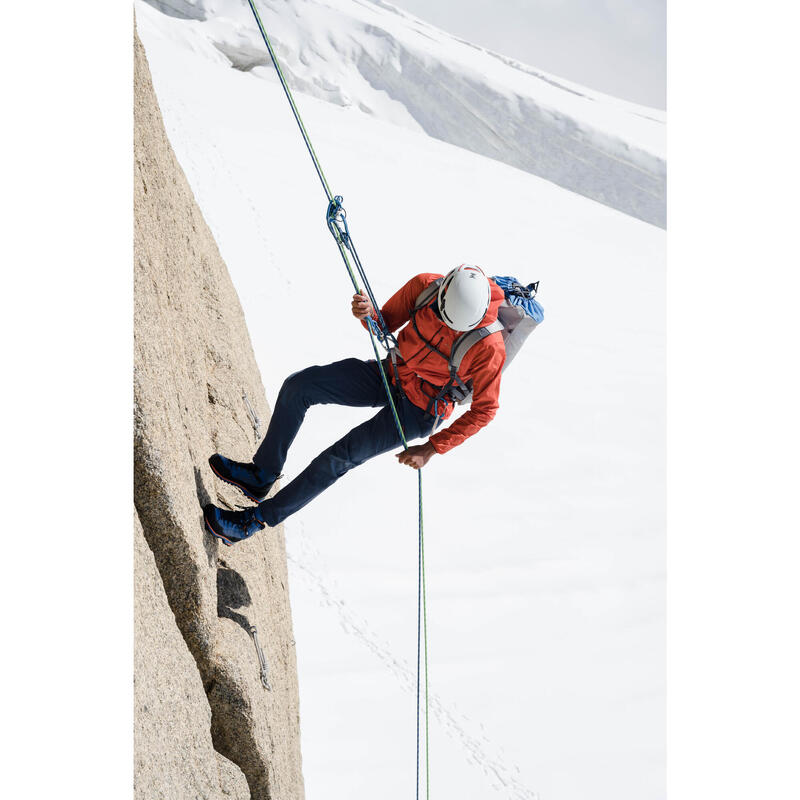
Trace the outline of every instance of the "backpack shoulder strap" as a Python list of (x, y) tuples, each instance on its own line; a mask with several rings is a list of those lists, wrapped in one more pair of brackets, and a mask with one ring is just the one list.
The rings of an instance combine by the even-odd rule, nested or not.
[(494, 333), (502, 331), (504, 326), (498, 319), (486, 326), (468, 331), (463, 334), (457, 339), (452, 348), (449, 361), (450, 361), (451, 374), (457, 373), (466, 354), (475, 344)]
[(444, 278), (438, 278), (426, 287), (418, 296), (415, 302), (414, 311), (417, 311), (429, 304), (438, 293), (439, 288)]
[(430, 343), (421, 333), (416, 322), (416, 314), (423, 308), (429, 305), (438, 292), (438, 288), (444, 278), (438, 278), (426, 287), (417, 298), (415, 305), (411, 312), (410, 318), (411, 324), (419, 337), (427, 349), (441, 357), (443, 360), (448, 361), (448, 357), (437, 348)]

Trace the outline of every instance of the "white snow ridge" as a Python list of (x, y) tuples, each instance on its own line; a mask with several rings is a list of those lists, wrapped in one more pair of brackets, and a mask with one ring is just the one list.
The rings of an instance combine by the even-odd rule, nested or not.
[[(621, 101), (584, 88), (456, 38), (384, 2), (360, 2), (356, 0), (259, 0), (258, 7), (291, 89), (421, 130), (436, 138), (514, 166), (660, 227), (666, 224), (665, 112)], [(147, 0), (151, 5), (177, 18), (199, 21), (198, 32), (222, 52), (236, 69), (272, 71), (266, 51), (245, 0)]]

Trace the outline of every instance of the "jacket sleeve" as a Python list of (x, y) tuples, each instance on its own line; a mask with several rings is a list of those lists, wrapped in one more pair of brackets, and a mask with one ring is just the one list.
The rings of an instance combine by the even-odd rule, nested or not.
[(470, 436), (476, 433), (493, 419), (499, 406), (499, 397), (502, 369), (505, 359), (505, 347), (487, 346), (477, 352), (469, 369), (469, 375), (473, 381), (473, 398), (469, 410), (448, 427), (432, 435), (429, 441), (438, 454), (442, 454), (462, 443)]
[[(394, 332), (410, 320), (411, 314), (418, 296), (429, 283), (442, 276), (424, 273), (415, 276), (396, 292), (381, 308), (381, 313), (390, 332)], [(366, 329), (367, 325), (366, 320), (362, 320), (362, 324)], [(373, 319), (377, 322), (377, 314), (373, 314)]]

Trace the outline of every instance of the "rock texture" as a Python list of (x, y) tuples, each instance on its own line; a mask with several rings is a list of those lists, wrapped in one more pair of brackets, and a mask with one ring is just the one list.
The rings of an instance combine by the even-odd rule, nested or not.
[[(135, 318), (134, 429), (134, 490), (136, 510), (176, 624), (191, 655), (211, 708), (210, 731), (215, 750), (243, 771), (254, 800), (293, 800), (304, 797), (301, 768), (297, 672), (289, 603), (285, 546), (282, 528), (269, 529), (234, 547), (223, 547), (203, 529), (201, 506), (210, 500), (233, 508), (244, 500), (236, 490), (216, 480), (206, 461), (214, 451), (249, 460), (261, 436), (260, 422), (268, 419), (269, 411), (239, 301), (216, 245), (167, 140), (142, 45), (135, 36), (134, 314)], [(211, 761), (198, 733), (179, 715), (172, 752), (164, 759), (165, 783), (184, 781), (187, 766), (212, 793), (215, 770), (221, 791), (237, 798), (235, 767), (216, 757)], [(137, 662), (143, 680), (159, 681), (159, 662), (181, 672), (177, 643), (140, 616)], [(167, 692), (186, 692), (186, 712), (200, 726), (208, 724), (204, 709), (188, 691), (189, 676), (163, 676), (163, 685), (148, 689), (168, 714)], [(146, 757), (160, 745), (149, 739), (171, 729), (153, 725), (140, 715), (137, 719), (137, 783), (150, 786)], [(251, 626), (255, 626), (269, 669), (270, 690), (263, 686)], [(141, 797), (216, 797), (202, 791), (174, 794), (167, 788)], [(137, 591), (155, 591), (149, 583), (137, 581)], [(144, 656), (150, 667), (138, 663)]]
[(163, 584), (152, 553), (145, 541), (139, 517), (134, 515), (134, 578), (135, 582), (134, 673), (134, 795), (137, 800), (201, 798), (246, 800), (250, 795), (246, 779), (241, 770), (214, 750), (211, 737), (211, 710), (195, 663), (179, 631), (166, 597)]

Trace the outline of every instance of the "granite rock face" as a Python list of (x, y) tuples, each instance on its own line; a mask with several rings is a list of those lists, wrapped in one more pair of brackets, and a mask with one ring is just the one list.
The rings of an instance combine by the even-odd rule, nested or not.
[(214, 750), (211, 737), (211, 710), (195, 663), (179, 631), (168, 603), (161, 578), (151, 551), (146, 543), (139, 518), (134, 516), (134, 610), (135, 616), (134, 639), (134, 797), (138, 800), (182, 800), (188, 797), (245, 800), (250, 797), (247, 782), (241, 770)]
[[(249, 461), (262, 436), (269, 412), (241, 307), (224, 263), (167, 139), (142, 45), (135, 36), (134, 143), (134, 316), (135, 332), (134, 409), (134, 500), (144, 537), (153, 556), (174, 620), (194, 663), (179, 667), (172, 640), (141, 618), (137, 618), (138, 646), (146, 653), (150, 668), (136, 661), (144, 680), (158, 680), (158, 658), (177, 669), (195, 669), (210, 705), (210, 732), (216, 754), (211, 761), (195, 734), (179, 741), (186, 759), (204, 760), (197, 780), (213, 782), (214, 774), (226, 796), (237, 797), (236, 767), (243, 772), (254, 800), (298, 800), (304, 796), (301, 767), (297, 671), (289, 601), (285, 545), (282, 527), (266, 530), (228, 549), (205, 531), (200, 506), (209, 501), (232, 508), (247, 503), (237, 490), (217, 480), (206, 463), (215, 451)], [(147, 768), (138, 758), (155, 745), (146, 726), (137, 731), (137, 780), (147, 782)], [(264, 686), (252, 627), (266, 659), (269, 689)], [(186, 699), (198, 724), (207, 725), (201, 704)], [(171, 682), (149, 690), (165, 698)], [(182, 759), (174, 752), (164, 763), (175, 765)], [(182, 780), (183, 771), (176, 766), (175, 781)], [(184, 691), (187, 684), (180, 680), (175, 691)], [(199, 792), (182, 796), (217, 797)], [(175, 723), (188, 733), (188, 721)], [(168, 792), (148, 796), (175, 797)]]

